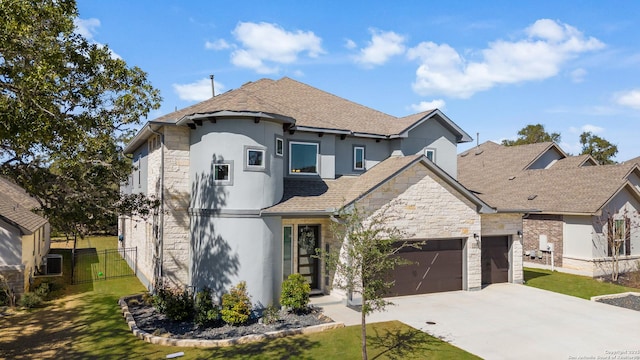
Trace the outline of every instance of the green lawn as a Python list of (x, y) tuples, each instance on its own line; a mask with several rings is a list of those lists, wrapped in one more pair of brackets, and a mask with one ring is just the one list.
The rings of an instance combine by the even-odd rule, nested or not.
[[(356, 359), (360, 357), (359, 327), (355, 326), (313, 334), (296, 336), (227, 348), (179, 348), (148, 344), (134, 337), (124, 322), (117, 301), (121, 296), (143, 292), (144, 288), (137, 278), (130, 277), (79, 285), (67, 286), (62, 297), (43, 308), (27, 312), (21, 312), (0, 319), (0, 358), (24, 359), (39, 358), (89, 358), (112, 359), (132, 358), (149, 359), (165, 358), (169, 354), (182, 351), (186, 354), (181, 359)], [(438, 339), (398, 322), (387, 322), (368, 325), (369, 359), (477, 359), (477, 357)], [(90, 238), (91, 245), (97, 248), (115, 247), (116, 238)]]
[(549, 270), (526, 268), (524, 270), (525, 285), (529, 286), (573, 296), (588, 299), (595, 296), (635, 291), (639, 291), (639, 289), (631, 288), (596, 280), (590, 277), (568, 274), (560, 272), (552, 272)]

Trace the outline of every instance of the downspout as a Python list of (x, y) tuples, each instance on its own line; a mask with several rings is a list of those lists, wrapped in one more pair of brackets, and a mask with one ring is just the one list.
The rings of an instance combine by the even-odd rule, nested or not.
[(155, 131), (151, 128), (151, 124), (148, 124), (149, 130), (154, 134), (160, 136), (161, 141), (160, 148), (160, 209), (160, 215), (158, 231), (158, 241), (159, 251), (158, 256), (159, 266), (156, 266), (156, 279), (154, 279), (154, 292), (159, 280), (163, 278), (163, 251), (164, 207), (164, 144), (165, 142), (164, 133), (159, 132)]

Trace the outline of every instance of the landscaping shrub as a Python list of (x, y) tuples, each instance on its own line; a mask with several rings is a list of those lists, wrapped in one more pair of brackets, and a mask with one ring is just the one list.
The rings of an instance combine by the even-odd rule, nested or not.
[(9, 285), (9, 283), (6, 277), (0, 274), (0, 306), (6, 306), (14, 307), (16, 302), (16, 295), (12, 288)]
[(282, 284), (281, 297), (280, 299), (281, 305), (296, 313), (304, 312), (308, 309), (310, 290), (310, 285), (301, 274), (291, 274)]
[(154, 296), (153, 303), (156, 308), (159, 312), (167, 316), (170, 320), (177, 321), (182, 321), (187, 319), (192, 315), (194, 308), (194, 303), (192, 298), (187, 289), (180, 290), (182, 289), (172, 288), (162, 288), (158, 289), (157, 294)]
[(211, 325), (217, 323), (220, 319), (220, 309), (213, 302), (211, 291), (209, 288), (205, 287), (204, 289), (200, 291), (196, 294), (195, 303), (195, 320), (194, 318), (195, 323), (201, 326), (206, 326)]
[(37, 307), (41, 305), (43, 300), (40, 296), (33, 292), (29, 292), (25, 293), (21, 296), (19, 301), (19, 305), (25, 308), (33, 308)]
[(251, 314), (252, 302), (251, 304), (250, 297), (246, 290), (246, 282), (242, 281), (236, 286), (231, 288), (230, 291), (222, 296), (222, 303), (221, 316), (223, 321), (228, 324), (236, 326), (244, 324), (248, 321)]
[(268, 325), (276, 323), (280, 318), (279, 313), (279, 309), (272, 304), (271, 303), (268, 307), (263, 310), (262, 319), (263, 324), (267, 324)]
[(51, 291), (51, 287), (49, 283), (47, 282), (43, 282), (35, 288), (34, 293), (40, 297), (44, 300), (47, 300)]

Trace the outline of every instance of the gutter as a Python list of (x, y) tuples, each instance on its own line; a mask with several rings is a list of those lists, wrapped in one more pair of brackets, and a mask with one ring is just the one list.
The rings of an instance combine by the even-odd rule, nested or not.
[(165, 140), (164, 133), (162, 133), (155, 131), (151, 128), (151, 124), (147, 124), (148, 128), (153, 134), (159, 135), (161, 140), (160, 149), (160, 162), (161, 160), (160, 169), (160, 216), (158, 230), (158, 243), (159, 249), (158, 256), (159, 266), (156, 266), (156, 279), (154, 281), (156, 286), (158, 280), (163, 278), (163, 250), (164, 216), (164, 148)]

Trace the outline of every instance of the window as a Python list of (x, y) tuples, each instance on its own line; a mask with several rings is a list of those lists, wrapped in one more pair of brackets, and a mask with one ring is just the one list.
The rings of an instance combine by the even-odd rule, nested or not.
[(284, 142), (282, 138), (276, 137), (275, 140), (275, 155), (279, 156), (283, 156), (284, 148)]
[(244, 149), (245, 154), (244, 165), (244, 171), (264, 171), (266, 168), (266, 152), (264, 148), (245, 146)]
[(628, 218), (614, 220), (615, 219), (608, 218), (608, 228), (612, 230), (607, 237), (607, 256), (614, 256), (614, 253), (621, 256), (630, 255), (631, 246), (630, 229), (630, 219)]
[(425, 155), (430, 161), (435, 162), (435, 149), (425, 149), (424, 151)]
[(214, 167), (214, 180), (219, 181), (226, 181), (230, 180), (230, 164), (216, 164)]
[(353, 169), (356, 170), (365, 170), (365, 148), (362, 146), (354, 146), (353, 151)]
[(318, 162), (319, 144), (315, 143), (293, 142), (293, 141), (289, 143), (289, 174), (318, 174)]
[(283, 229), (283, 279), (287, 279), (289, 275), (291, 275), (293, 271), (292, 250), (292, 226), (285, 226)]

